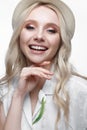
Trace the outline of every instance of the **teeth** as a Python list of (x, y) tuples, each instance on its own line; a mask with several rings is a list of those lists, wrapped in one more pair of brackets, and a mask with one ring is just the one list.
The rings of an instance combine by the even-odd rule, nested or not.
[(44, 51), (48, 49), (45, 47), (40, 46), (30, 45), (30, 47), (29, 45), (30, 49), (38, 50), (39, 51)]

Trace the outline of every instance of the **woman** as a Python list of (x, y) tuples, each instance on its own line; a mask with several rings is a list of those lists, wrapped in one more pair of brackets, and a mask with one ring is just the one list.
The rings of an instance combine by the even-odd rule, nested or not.
[(6, 58), (6, 74), (1, 80), (1, 84), (0, 91), (1, 95), (0, 116), (0, 130), (56, 130), (54, 129), (61, 130), (87, 130), (87, 83), (85, 79), (83, 79), (80, 75), (75, 73), (71, 64), (69, 63), (69, 59), (71, 51), (71, 40), (73, 36), (75, 27), (75, 22), (74, 17), (72, 12), (67, 5), (59, 0), (22, 0), (17, 6), (15, 10), (13, 15), (13, 19), (12, 23), (14, 32), (9, 46)]

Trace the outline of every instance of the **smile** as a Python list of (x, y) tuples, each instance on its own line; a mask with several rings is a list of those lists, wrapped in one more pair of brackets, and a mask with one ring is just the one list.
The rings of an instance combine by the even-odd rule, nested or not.
[(29, 45), (29, 48), (33, 50), (40, 51), (45, 51), (49, 48), (43, 46), (31, 45)]

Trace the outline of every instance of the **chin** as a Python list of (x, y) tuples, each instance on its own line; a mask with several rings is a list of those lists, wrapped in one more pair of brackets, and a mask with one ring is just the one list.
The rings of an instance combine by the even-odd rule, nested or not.
[(34, 61), (36, 60), (30, 62), (33, 64), (40, 64), (45, 61)]

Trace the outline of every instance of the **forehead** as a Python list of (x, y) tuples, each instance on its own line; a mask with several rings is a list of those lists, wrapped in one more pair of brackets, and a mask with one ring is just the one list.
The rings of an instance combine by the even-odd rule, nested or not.
[(59, 20), (58, 15), (56, 12), (57, 11), (55, 11), (49, 7), (42, 5), (40, 6), (39, 6), (35, 8), (30, 12), (25, 21), (29, 20), (33, 20), (47, 22), (52, 22), (56, 24), (59, 24)]

